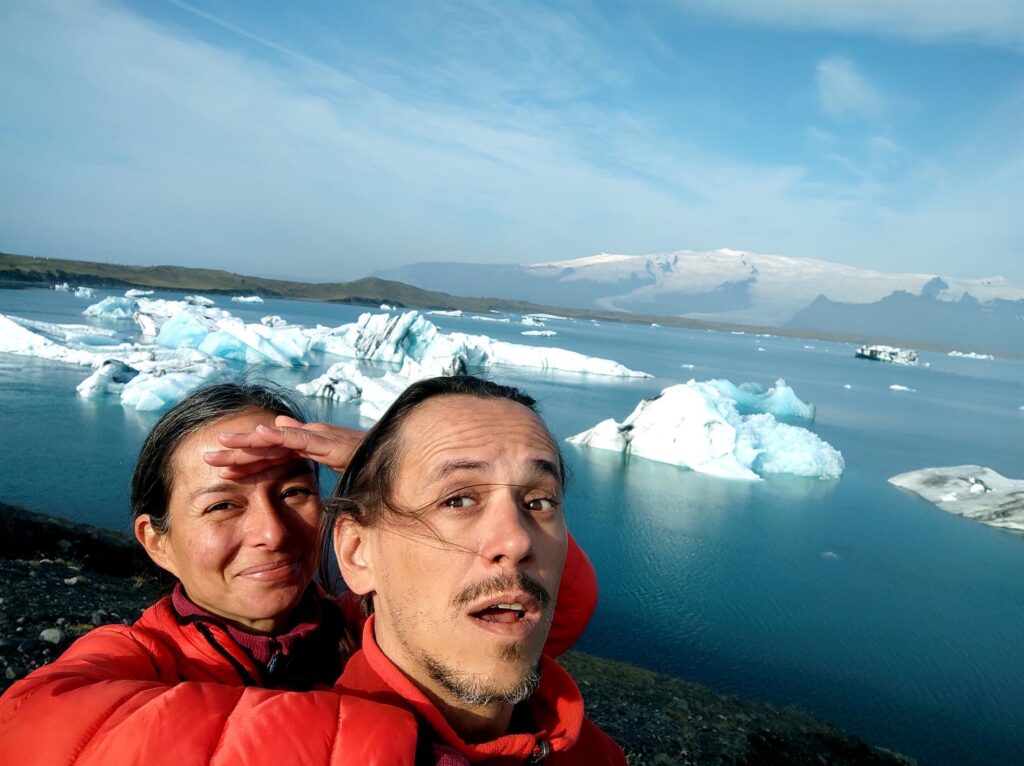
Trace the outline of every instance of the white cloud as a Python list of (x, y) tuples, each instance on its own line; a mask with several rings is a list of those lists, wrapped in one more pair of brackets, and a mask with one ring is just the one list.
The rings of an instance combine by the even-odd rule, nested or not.
[(881, 94), (866, 78), (852, 61), (842, 56), (832, 56), (818, 63), (816, 70), (816, 82), (819, 101), (825, 112), (832, 118), (840, 121), (850, 119), (877, 119), (882, 115), (886, 101)]
[(681, 7), (713, 16), (788, 28), (862, 32), (921, 41), (963, 41), (995, 46), (1024, 48), (1024, 3), (1015, 0), (678, 0)]

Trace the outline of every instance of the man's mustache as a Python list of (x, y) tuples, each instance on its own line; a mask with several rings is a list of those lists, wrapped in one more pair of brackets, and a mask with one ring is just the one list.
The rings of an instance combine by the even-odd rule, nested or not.
[(453, 600), (454, 607), (465, 607), (490, 594), (499, 594), (512, 590), (518, 589), (523, 591), (534, 599), (542, 609), (546, 609), (552, 600), (548, 591), (538, 582), (522, 572), (500, 574), (491, 579), (468, 586), (457, 593)]

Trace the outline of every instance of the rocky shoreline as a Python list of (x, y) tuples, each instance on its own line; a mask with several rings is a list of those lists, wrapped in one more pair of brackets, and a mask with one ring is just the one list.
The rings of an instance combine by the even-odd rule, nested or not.
[[(625, 664), (570, 651), (561, 661), (581, 685), (590, 717), (622, 745), (631, 765), (666, 764), (736, 765), (747, 764), (913, 764), (912, 760), (866, 744), (857, 738), (801, 712), (718, 695), (701, 686)], [(0, 693), (31, 670), (56, 658), (76, 638), (99, 624), (134, 621), (145, 607), (170, 588), (168, 579), (161, 577), (133, 541), (116, 533), (68, 522), (0, 503)]]

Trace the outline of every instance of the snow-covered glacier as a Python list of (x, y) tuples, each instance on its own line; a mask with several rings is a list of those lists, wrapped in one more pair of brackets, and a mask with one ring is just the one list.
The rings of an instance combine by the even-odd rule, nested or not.
[(814, 406), (804, 402), (781, 379), (768, 391), (753, 383), (736, 386), (727, 380), (694, 381), (665, 388), (657, 397), (642, 401), (621, 424), (610, 418), (566, 440), (576, 445), (614, 451), (680, 466), (723, 478), (757, 480), (763, 475), (782, 474), (829, 479), (841, 477), (845, 467), (841, 453), (806, 428), (781, 422), (776, 418), (813, 420)]
[(889, 483), (911, 491), (945, 511), (997, 527), (1024, 533), (1024, 480), (1009, 479), (989, 468), (975, 465), (961, 465), (957, 466), (928, 468), (899, 474), (888, 479)]

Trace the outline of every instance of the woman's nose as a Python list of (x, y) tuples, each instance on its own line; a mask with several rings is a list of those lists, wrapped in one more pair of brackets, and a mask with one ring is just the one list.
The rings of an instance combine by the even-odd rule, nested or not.
[(248, 511), (248, 517), (249, 537), (255, 544), (275, 548), (281, 547), (288, 537), (288, 527), (280, 512), (270, 497), (260, 496), (253, 499), (250, 503)]

